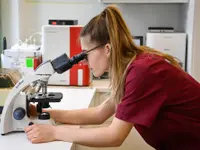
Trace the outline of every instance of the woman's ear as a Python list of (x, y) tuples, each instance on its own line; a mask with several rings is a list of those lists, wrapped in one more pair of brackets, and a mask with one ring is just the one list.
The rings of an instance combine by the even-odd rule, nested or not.
[(106, 52), (106, 54), (109, 58), (110, 56), (111, 48), (111, 44), (107, 43), (105, 46)]

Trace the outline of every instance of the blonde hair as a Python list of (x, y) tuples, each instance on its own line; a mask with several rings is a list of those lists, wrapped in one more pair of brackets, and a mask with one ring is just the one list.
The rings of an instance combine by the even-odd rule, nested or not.
[(80, 36), (83, 37), (89, 35), (90, 41), (98, 44), (102, 44), (110, 43), (112, 48), (111, 50), (110, 59), (109, 69), (110, 79), (111, 95), (111, 99), (115, 101), (116, 104), (120, 103), (121, 100), (124, 94), (124, 85), (126, 74), (127, 69), (131, 62), (135, 59), (138, 54), (144, 53), (155, 54), (160, 56), (167, 60), (169, 63), (178, 68), (180, 68), (179, 64), (172, 55), (165, 54), (161, 52), (151, 48), (143, 46), (137, 46), (134, 42), (131, 34), (118, 8), (114, 5), (110, 5), (104, 9), (100, 14), (91, 19), (89, 23), (82, 29)]

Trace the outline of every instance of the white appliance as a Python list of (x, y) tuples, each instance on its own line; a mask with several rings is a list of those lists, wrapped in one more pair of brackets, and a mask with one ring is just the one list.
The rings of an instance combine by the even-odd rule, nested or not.
[(186, 70), (186, 64), (185, 66), (186, 60), (186, 33), (147, 33), (146, 38), (146, 46), (153, 48), (157, 50), (160, 50), (161, 52), (169, 54), (177, 58), (181, 61), (180, 64), (181, 64), (183, 69)]
[(41, 51), (36, 49), (30, 49), (26, 48), (28, 49), (7, 49), (3, 51), (3, 54), (1, 54), (1, 58), (2, 68), (14, 68), (19, 70), (22, 75), (31, 74), (29, 73), (34, 73), (34, 71), (40, 64), (42, 60), (40, 59), (42, 59), (41, 55)]
[[(79, 25), (44, 25), (42, 28), (42, 45), (41, 50), (42, 48), (42, 53), (43, 61), (48, 60), (52, 60), (61, 55), (65, 53), (71, 58), (73, 56), (78, 54), (82, 52), (82, 51), (79, 40), (80, 32), (83, 26)], [(73, 66), (70, 70), (65, 72), (61, 74), (56, 73), (51, 76), (48, 83), (50, 85), (63, 85), (82, 86), (86, 86), (90, 84), (92, 78), (91, 77), (91, 72), (87, 64), (85, 64), (81, 62), (79, 62), (79, 64)]]

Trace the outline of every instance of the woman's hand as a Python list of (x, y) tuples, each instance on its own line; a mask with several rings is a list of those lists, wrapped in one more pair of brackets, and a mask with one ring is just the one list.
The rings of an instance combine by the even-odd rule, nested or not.
[(30, 126), (29, 126), (25, 128), (25, 131), (27, 135), (27, 138), (33, 143), (41, 143), (54, 141), (55, 139), (56, 126), (50, 125), (39, 124), (35, 124)]

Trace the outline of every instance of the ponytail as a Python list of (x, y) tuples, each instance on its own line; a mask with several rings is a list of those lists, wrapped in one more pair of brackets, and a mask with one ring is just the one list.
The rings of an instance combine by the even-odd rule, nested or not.
[(124, 83), (126, 76), (126, 72), (128, 67), (138, 54), (142, 53), (146, 53), (158, 55), (162, 57), (167, 60), (170, 64), (178, 68), (180, 68), (180, 66), (178, 62), (171, 55), (165, 54), (159, 51), (146, 47), (140, 47), (136, 45), (133, 41), (132, 35), (131, 34), (119, 10), (116, 6), (111, 5), (107, 7), (106, 7), (104, 11), (98, 15), (93, 18), (82, 30), (80, 36), (83, 37), (89, 35), (91, 43), (92, 42), (94, 42), (98, 44), (103, 44), (110, 43), (111, 47), (110, 61), (109, 68), (110, 83), (111, 93), (111, 99), (115, 101), (117, 105), (121, 100), (124, 94)]

